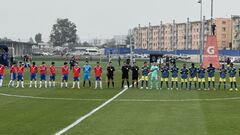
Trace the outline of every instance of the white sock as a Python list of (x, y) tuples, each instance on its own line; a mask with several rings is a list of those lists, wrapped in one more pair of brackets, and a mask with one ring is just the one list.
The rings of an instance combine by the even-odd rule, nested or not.
[(66, 81), (65, 83), (65, 87), (68, 87), (68, 83)]
[(21, 82), (22, 88), (24, 88), (24, 82), (23, 81)]
[(42, 85), (42, 81), (40, 81), (40, 86), (39, 86), (41, 89)]
[(32, 87), (32, 81), (30, 81), (30, 86), (28, 87)]
[(80, 88), (80, 82), (79, 81), (77, 82), (78, 88)]
[(61, 82), (61, 89), (63, 86), (63, 82)]
[(55, 87), (55, 81), (53, 81), (53, 87)]
[(51, 81), (49, 81), (49, 87), (51, 87)]
[(20, 83), (21, 82), (17, 81), (17, 86), (15, 87), (19, 87)]
[(73, 87), (74, 89), (75, 85), (75, 82), (74, 80), (72, 88)]
[(3, 81), (4, 80), (0, 79), (0, 87), (4, 86), (3, 85)]
[(102, 81), (99, 81), (100, 85), (101, 90), (102, 88)]
[(37, 87), (37, 81), (35, 81), (35, 87)]
[(47, 88), (47, 81), (45, 81), (45, 88)]

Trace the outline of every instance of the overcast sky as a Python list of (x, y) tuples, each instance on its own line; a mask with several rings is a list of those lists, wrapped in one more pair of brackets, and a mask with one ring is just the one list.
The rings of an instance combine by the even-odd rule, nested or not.
[[(128, 29), (136, 26), (139, 24), (146, 25), (150, 22), (154, 25), (159, 24), (160, 20), (166, 23), (172, 22), (172, 20), (176, 18), (176, 22), (184, 22), (188, 16), (192, 20), (199, 20), (200, 15), (198, 0), (0, 0), (1, 7), (0, 10), (0, 37), (8, 37), (15, 40), (19, 39), (27, 41), (30, 37), (34, 37), (36, 33), (42, 33), (44, 41), (48, 40), (52, 25), (55, 23), (57, 18), (68, 18), (77, 25), (78, 33), (81, 40), (86, 40), (92, 38), (108, 38), (115, 35), (127, 34)], [(235, 15), (240, 14), (240, 7), (239, 9), (240, 1), (238, 0), (214, 0), (215, 7), (215, 17), (229, 17), (233, 14)], [(210, 16), (210, 0), (203, 0), (204, 4), (204, 15), (209, 18)]]

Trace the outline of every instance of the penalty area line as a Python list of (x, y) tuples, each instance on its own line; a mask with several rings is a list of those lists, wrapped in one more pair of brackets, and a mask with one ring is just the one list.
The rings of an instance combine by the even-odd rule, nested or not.
[[(82, 116), (74, 122), (66, 127), (62, 129), (53, 135), (61, 135), (65, 133), (69, 130), (71, 129), (80, 123), (84, 120), (89, 117), (95, 113), (99, 110), (101, 109), (113, 101), (129, 89), (130, 88), (124, 88), (124, 89), (113, 97), (102, 104), (88, 113), (86, 115)], [(132, 87), (131, 85), (130, 87)]]

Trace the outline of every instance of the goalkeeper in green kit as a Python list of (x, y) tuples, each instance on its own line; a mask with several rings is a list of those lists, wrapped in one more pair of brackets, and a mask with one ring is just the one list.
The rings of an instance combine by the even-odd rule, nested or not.
[(155, 62), (154, 62), (150, 69), (151, 75), (151, 85), (150, 89), (154, 88), (153, 87), (154, 81), (156, 84), (156, 89), (158, 90), (159, 89), (158, 84), (159, 83), (158, 76), (159, 69), (158, 64), (157, 66)]

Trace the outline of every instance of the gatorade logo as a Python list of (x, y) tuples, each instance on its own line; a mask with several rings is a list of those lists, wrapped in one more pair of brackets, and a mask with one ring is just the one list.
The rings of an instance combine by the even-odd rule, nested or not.
[(214, 46), (209, 46), (207, 49), (207, 53), (210, 55), (214, 55), (215, 53)]

